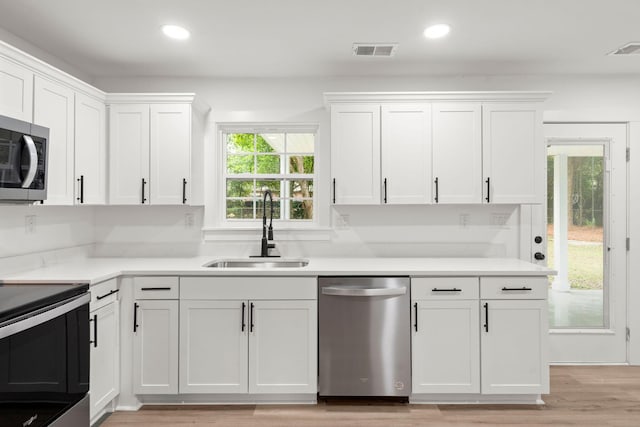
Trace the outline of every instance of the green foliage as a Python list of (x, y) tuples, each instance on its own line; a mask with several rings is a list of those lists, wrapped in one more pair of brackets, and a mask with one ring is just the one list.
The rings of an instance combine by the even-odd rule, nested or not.
[[(570, 243), (568, 246), (568, 276), (571, 289), (603, 289), (604, 266), (603, 249), (603, 244), (580, 244)], [(549, 239), (547, 254), (548, 264), (552, 269), (554, 265), (554, 254), (553, 239)]]

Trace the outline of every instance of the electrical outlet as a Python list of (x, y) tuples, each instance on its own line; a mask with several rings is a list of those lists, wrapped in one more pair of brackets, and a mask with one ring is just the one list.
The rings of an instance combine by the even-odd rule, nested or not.
[(30, 234), (35, 232), (36, 222), (36, 215), (26, 215), (25, 218), (25, 233)]
[(350, 221), (350, 216), (345, 214), (339, 214), (337, 215), (336, 216), (336, 228), (339, 229), (345, 229), (349, 227)]
[(461, 213), (459, 216), (459, 224), (461, 228), (466, 228), (469, 226), (470, 218), (470, 214), (466, 213)]
[(195, 219), (193, 213), (185, 213), (184, 220), (184, 224), (186, 228), (190, 228), (194, 226)]

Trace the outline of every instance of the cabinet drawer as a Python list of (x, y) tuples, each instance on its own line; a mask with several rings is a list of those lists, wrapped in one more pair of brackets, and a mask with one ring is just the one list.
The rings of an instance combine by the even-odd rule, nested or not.
[(183, 300), (193, 299), (238, 300), (250, 299), (255, 300), (313, 300), (317, 299), (317, 277), (182, 277), (180, 297)]
[(90, 306), (90, 310), (92, 311), (102, 307), (114, 301), (118, 300), (119, 285), (117, 279), (112, 279), (107, 281), (99, 283), (90, 287), (90, 293), (91, 297)]
[(479, 279), (476, 277), (437, 277), (419, 278), (411, 278), (411, 298), (414, 300), (431, 299), (436, 300), (448, 300), (457, 299), (462, 300), (479, 299)]
[(548, 281), (547, 277), (525, 277), (480, 277), (480, 291), (481, 299), (547, 299)]
[(134, 277), (134, 299), (160, 299), (162, 300), (179, 299), (179, 278), (176, 276), (162, 276), (154, 277), (151, 276), (147, 277)]

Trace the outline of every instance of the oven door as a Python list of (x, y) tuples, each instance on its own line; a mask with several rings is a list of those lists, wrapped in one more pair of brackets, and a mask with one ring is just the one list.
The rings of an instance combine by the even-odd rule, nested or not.
[[(23, 316), (16, 321), (0, 326), (0, 427), (11, 426), (28, 426), (32, 427), (48, 425), (64, 415), (86, 396), (89, 389), (89, 294), (84, 294), (27, 316)], [(85, 426), (89, 424), (89, 415), (87, 410)]]

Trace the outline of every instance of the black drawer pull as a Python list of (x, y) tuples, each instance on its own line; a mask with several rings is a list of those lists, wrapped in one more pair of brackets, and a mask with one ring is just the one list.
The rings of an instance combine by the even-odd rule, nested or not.
[(168, 291), (172, 289), (171, 287), (145, 287), (141, 288), (141, 291)]
[(91, 343), (89, 344), (93, 344), (94, 348), (98, 346), (98, 320), (97, 315), (96, 313), (93, 317), (93, 319), (90, 319), (90, 322), (93, 322), (94, 332), (94, 340), (89, 342)]
[(187, 180), (183, 178), (183, 190), (182, 203), (185, 204), (186, 204), (187, 200), (186, 195), (186, 190)]
[(444, 289), (434, 288), (433, 287), (432, 292), (462, 292), (462, 290), (457, 288), (448, 289)]
[(516, 288), (512, 288), (504, 287), (503, 286), (502, 291), (532, 291), (532, 288), (526, 287)]
[(488, 303), (486, 303), (484, 304), (485, 314), (485, 325), (484, 323), (485, 332), (489, 332), (489, 310)]
[(134, 334), (137, 330), (137, 329), (139, 326), (137, 322), (137, 313), (139, 305), (138, 303), (134, 303), (134, 309), (133, 326), (133, 330)]
[(109, 296), (118, 292), (119, 292), (119, 289), (115, 289), (117, 290), (112, 290), (108, 293), (101, 296), (97, 296), (96, 299), (99, 300), (103, 299)]

